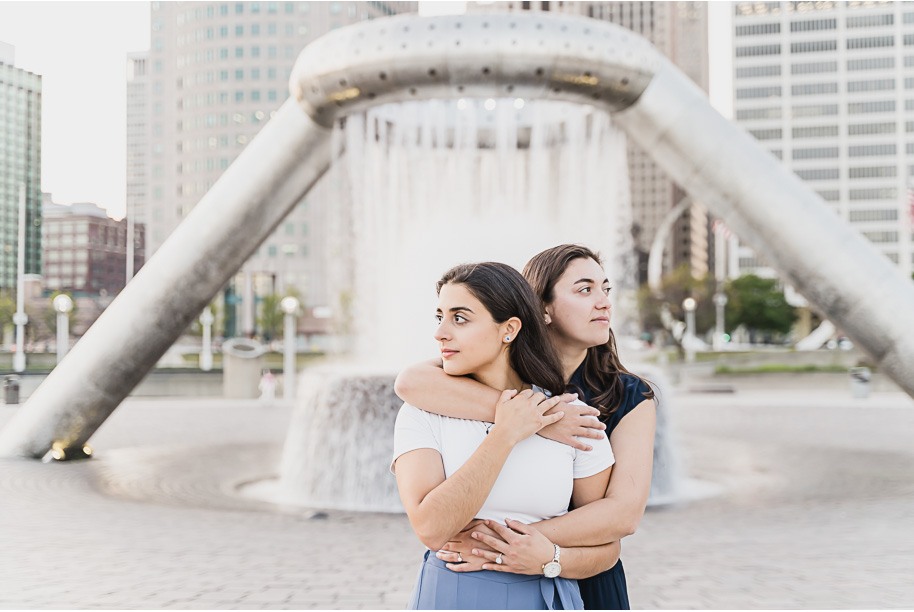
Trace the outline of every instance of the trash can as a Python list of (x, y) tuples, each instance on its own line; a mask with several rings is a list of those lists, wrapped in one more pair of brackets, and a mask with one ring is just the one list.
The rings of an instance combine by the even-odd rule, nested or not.
[(222, 343), (223, 363), (223, 396), (227, 398), (258, 398), (261, 393), (259, 388), (262, 372), (264, 368), (266, 347), (256, 341), (245, 338), (234, 338)]
[(19, 377), (14, 375), (5, 377), (3, 387), (4, 385), (4, 397), (5, 404), (19, 404), (19, 396), (20, 386)]
[(852, 395), (855, 398), (867, 398), (870, 392), (871, 370), (866, 367), (854, 367), (849, 369)]

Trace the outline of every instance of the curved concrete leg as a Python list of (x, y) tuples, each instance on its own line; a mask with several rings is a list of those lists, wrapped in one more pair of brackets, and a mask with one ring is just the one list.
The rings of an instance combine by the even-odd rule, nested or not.
[(328, 168), (330, 159), (330, 130), (313, 122), (293, 99), (283, 106), (154, 255), (0, 433), (0, 457), (43, 457), (55, 443), (65, 451), (77, 452), (194, 319)]

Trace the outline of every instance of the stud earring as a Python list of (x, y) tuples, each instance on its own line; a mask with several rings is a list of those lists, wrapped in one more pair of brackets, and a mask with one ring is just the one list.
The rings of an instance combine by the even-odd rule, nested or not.
[(505, 341), (506, 342), (510, 342), (511, 338), (509, 335), (507, 337), (506, 335), (504, 339)]

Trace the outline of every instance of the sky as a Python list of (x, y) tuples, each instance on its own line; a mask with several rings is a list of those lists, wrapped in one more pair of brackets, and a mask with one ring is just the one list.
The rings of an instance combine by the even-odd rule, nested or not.
[[(42, 190), (50, 193), (56, 203), (94, 202), (116, 218), (124, 217), (126, 177), (126, 57), (128, 52), (149, 50), (149, 2), (73, 2), (0, 1), (0, 40), (15, 47), (15, 66), (43, 76)], [(732, 115), (731, 71), (730, 2), (712, 2), (709, 7), (711, 103), (727, 117)], [(420, 13), (435, 14), (461, 11), (465, 2), (420, 2)]]

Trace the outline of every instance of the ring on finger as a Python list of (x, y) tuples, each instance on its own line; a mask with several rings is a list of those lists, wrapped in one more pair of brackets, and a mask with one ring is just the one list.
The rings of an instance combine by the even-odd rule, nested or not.
[(458, 551), (457, 556), (457, 562), (459, 563), (463, 563), (463, 560), (460, 553)]
[(500, 552), (495, 561), (497, 565), (498, 564), (503, 564), (502, 555), (504, 554)]

